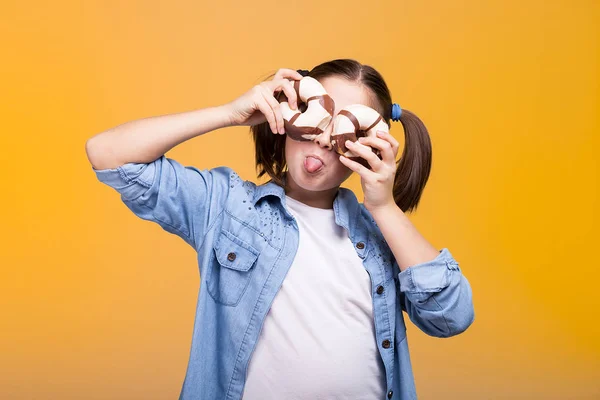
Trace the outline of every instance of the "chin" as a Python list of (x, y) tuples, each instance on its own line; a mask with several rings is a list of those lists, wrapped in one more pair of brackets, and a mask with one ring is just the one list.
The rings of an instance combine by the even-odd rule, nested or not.
[(298, 162), (299, 167), (298, 167), (293, 170), (288, 169), (288, 173), (296, 184), (298, 186), (307, 191), (322, 191), (331, 189), (340, 186), (343, 181), (345, 181), (350, 174), (329, 165), (325, 165), (322, 170), (318, 171), (317, 173), (311, 174), (304, 170), (303, 159)]
[(305, 190), (310, 191), (316, 192), (323, 191), (339, 186), (335, 184), (326, 182), (320, 183), (315, 183), (314, 181), (310, 181), (308, 182), (296, 182), (298, 186)]

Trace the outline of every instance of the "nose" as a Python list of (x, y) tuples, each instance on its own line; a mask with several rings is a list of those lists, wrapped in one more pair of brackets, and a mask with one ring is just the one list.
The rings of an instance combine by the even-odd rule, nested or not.
[(333, 129), (333, 119), (331, 122), (322, 133), (317, 136), (314, 140), (319, 146), (327, 149), (328, 150), (332, 150), (333, 146), (331, 144), (331, 136)]

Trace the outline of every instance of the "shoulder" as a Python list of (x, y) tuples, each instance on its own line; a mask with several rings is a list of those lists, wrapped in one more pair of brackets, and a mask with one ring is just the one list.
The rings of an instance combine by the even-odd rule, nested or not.
[(193, 176), (197, 179), (201, 179), (207, 183), (214, 195), (220, 194), (224, 196), (229, 196), (237, 187), (244, 186), (252, 187), (253, 183), (242, 179), (235, 170), (228, 166), (219, 166), (202, 169), (191, 165), (187, 165), (183, 167), (187, 172), (188, 177)]
[(218, 166), (207, 170), (212, 176), (212, 188), (216, 195), (221, 198), (222, 203), (226, 209), (231, 211), (242, 206), (243, 201), (249, 202), (254, 198), (255, 194), (259, 187), (258, 185), (251, 181), (243, 178), (233, 169), (227, 166)]

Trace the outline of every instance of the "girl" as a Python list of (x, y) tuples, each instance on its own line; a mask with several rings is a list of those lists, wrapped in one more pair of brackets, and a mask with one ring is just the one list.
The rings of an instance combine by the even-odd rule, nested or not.
[[(201, 280), (188, 368), (179, 399), (416, 399), (403, 311), (417, 327), (431, 336), (448, 337), (463, 332), (474, 320), (471, 287), (448, 249), (436, 250), (413, 226), (404, 213), (416, 208), (429, 175), (432, 156), (428, 133), (415, 114), (392, 105), (389, 89), (378, 71), (351, 59), (327, 61), (308, 73), (320, 82), (335, 102), (334, 115), (348, 104), (365, 104), (379, 111), (389, 126), (392, 116), (404, 126), (405, 146), (397, 166), (398, 142), (389, 133), (347, 144), (348, 148), (368, 161), (370, 169), (333, 152), (330, 140), (333, 123), (313, 141), (299, 142), (287, 137), (276, 95), (284, 93), (293, 108), (301, 106), (290, 81), (303, 78), (299, 71), (284, 69), (231, 102), (199, 110), (132, 121), (92, 137), (86, 143), (86, 153), (99, 180), (117, 190), (126, 206), (141, 218), (158, 223), (164, 229), (181, 237), (197, 251)], [(258, 177), (268, 174), (272, 179), (261, 186), (241, 179), (232, 169), (224, 166), (205, 170), (183, 165), (163, 155), (175, 145), (218, 128), (236, 125), (252, 125)], [(363, 203), (348, 189), (339, 186), (354, 172), (359, 173), (364, 194)], [(381, 159), (373, 153), (372, 148), (380, 150)]]

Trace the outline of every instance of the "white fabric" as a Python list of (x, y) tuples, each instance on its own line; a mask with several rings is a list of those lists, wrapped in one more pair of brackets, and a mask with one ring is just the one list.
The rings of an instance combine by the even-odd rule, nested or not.
[(386, 388), (384, 367), (377, 350), (373, 318), (370, 277), (349, 238), (347, 230), (335, 223), (333, 209), (321, 209), (312, 207), (286, 196), (286, 206), (295, 218), (299, 227), (299, 247), (292, 265), (267, 315), (255, 349), (249, 363), (243, 397), (244, 400), (295, 399), (385, 399)]

